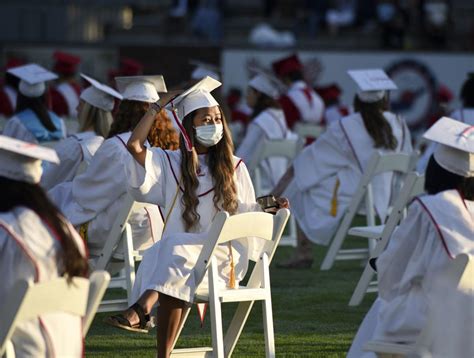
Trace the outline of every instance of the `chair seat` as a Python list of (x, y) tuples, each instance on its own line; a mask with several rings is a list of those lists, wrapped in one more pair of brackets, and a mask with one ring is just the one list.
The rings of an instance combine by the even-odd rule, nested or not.
[(197, 348), (188, 348), (174, 349), (172, 353), (171, 352), (171, 357), (195, 358), (202, 357), (213, 357), (213, 348), (211, 347), (199, 347)]
[[(219, 291), (219, 298), (221, 303), (247, 301), (262, 300), (267, 299), (270, 291), (262, 288), (248, 288), (244, 286), (240, 286), (236, 289), (227, 289)], [(199, 290), (195, 295), (195, 299), (196, 303), (208, 302), (209, 299), (208, 292), (204, 291), (199, 292)]]
[(364, 346), (364, 350), (379, 353), (395, 354), (406, 355), (412, 352), (414, 348), (414, 345), (388, 342), (374, 340), (367, 342)]
[(348, 234), (354, 236), (365, 238), (374, 239), (379, 239), (382, 235), (382, 233), (385, 227), (385, 225), (377, 225), (375, 226), (365, 226), (353, 227), (349, 229)]

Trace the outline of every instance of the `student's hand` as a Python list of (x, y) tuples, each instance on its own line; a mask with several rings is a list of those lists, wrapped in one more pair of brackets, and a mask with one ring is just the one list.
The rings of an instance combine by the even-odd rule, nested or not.
[(159, 106), (163, 108), (164, 107), (171, 101), (183, 92), (183, 90), (174, 90), (164, 93), (159, 93), (160, 98), (157, 103), (159, 104)]
[(275, 199), (276, 201), (277, 207), (267, 208), (269, 209), (263, 210), (267, 213), (275, 214), (279, 211), (278, 210), (285, 208), (288, 209), (290, 208), (290, 204), (288, 199), (284, 197), (280, 197)]

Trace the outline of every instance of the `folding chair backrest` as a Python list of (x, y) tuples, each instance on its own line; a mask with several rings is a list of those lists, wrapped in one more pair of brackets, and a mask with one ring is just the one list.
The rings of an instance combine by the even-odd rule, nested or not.
[(306, 139), (307, 138), (318, 138), (324, 131), (325, 129), (326, 128), (317, 124), (305, 123), (297, 123), (295, 126), (295, 133), (299, 136)]
[(89, 278), (90, 285), (89, 286), (89, 291), (88, 295), (87, 308), (83, 323), (83, 336), (86, 336), (104, 294), (107, 288), (110, 281), (110, 274), (105, 271), (93, 271)]
[(46, 282), (35, 284), (29, 281), (21, 280), (14, 285), (10, 293), (6, 299), (2, 310), (0, 310), (2, 321), (2, 325), (0, 325), (0, 356), (3, 354), (6, 344), (10, 339), (16, 326), (22, 322), (35, 318), (43, 314), (55, 312), (61, 312), (68, 313), (79, 316), (85, 316), (87, 305), (89, 285), (89, 279), (75, 277), (69, 284), (66, 278), (57, 278)]
[(303, 147), (304, 143), (302, 139), (282, 139), (280, 140), (264, 140), (259, 148), (260, 152), (249, 164), (249, 170), (252, 171), (256, 169), (262, 161), (272, 157), (283, 157), (289, 160), (289, 165)]

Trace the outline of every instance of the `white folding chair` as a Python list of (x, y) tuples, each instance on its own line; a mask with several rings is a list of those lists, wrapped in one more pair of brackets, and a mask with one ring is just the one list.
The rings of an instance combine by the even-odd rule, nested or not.
[[(262, 301), (263, 308), (266, 357), (275, 357), (272, 305), (271, 300), (269, 266), (277, 247), (289, 215), (289, 210), (282, 209), (275, 215), (259, 212), (252, 212), (230, 216), (225, 212), (220, 212), (214, 220), (209, 233), (209, 240), (202, 250), (195, 267), (195, 277), (199, 278), (198, 282), (202, 281), (208, 271), (209, 278), (209, 289), (205, 290), (198, 288), (194, 298), (196, 303), (209, 302), (211, 313), (212, 347), (206, 347), (186, 349), (173, 349), (171, 357), (230, 357), (234, 349), (255, 301)], [(247, 285), (234, 289), (217, 287), (218, 269), (216, 260), (213, 253), (218, 245), (243, 237), (256, 237), (267, 240), (259, 258), (250, 275)], [(224, 337), (223, 332), (221, 312), (221, 303), (239, 302), (236, 311)], [(175, 344), (183, 328), (190, 310), (188, 306), (180, 324)]]
[(83, 322), (83, 336), (85, 337), (87, 334), (101, 301), (110, 281), (110, 274), (105, 271), (93, 271), (89, 278), (89, 288), (87, 304), (86, 313)]
[[(292, 164), (293, 160), (303, 147), (304, 145), (304, 139), (299, 139), (267, 140), (263, 141), (258, 155), (254, 157), (255, 159), (249, 164), (249, 168), (252, 178), (257, 197), (259, 196), (268, 194), (273, 188), (262, 188), (261, 177), (261, 170), (260, 163), (272, 157), (280, 157), (288, 159), (288, 167)], [(288, 228), (289, 234), (283, 236), (280, 243), (283, 246), (296, 246), (296, 224), (295, 219), (291, 216), (289, 220)]]
[[(349, 234), (355, 236), (359, 236), (371, 239), (377, 239), (376, 244), (371, 256), (375, 258), (379, 256), (385, 249), (393, 232), (397, 226), (402, 217), (407, 205), (413, 197), (420, 195), (424, 192), (424, 176), (414, 172), (410, 172), (406, 177), (404, 181), (403, 186), (396, 200), (385, 224), (372, 227), (354, 227), (349, 230)], [(378, 292), (377, 281), (372, 281), (374, 272), (368, 261), (348, 305), (350, 306), (358, 306), (367, 292)]]
[(384, 153), (377, 151), (370, 160), (359, 183), (355, 192), (332, 241), (321, 266), (321, 270), (329, 270), (333, 265), (336, 260), (361, 260), (369, 258), (369, 249), (341, 249), (351, 224), (361, 205), (365, 197), (365, 213), (368, 226), (375, 226), (375, 214), (371, 182), (374, 177), (379, 174), (389, 172), (408, 173), (416, 163), (415, 154), (393, 153)]
[(127, 299), (121, 299), (103, 300), (98, 308), (98, 312), (107, 312), (124, 310), (134, 303), (132, 300), (132, 291), (135, 280), (135, 263), (142, 260), (142, 252), (134, 249), (133, 243), (132, 230), (128, 221), (132, 212), (148, 204), (135, 202), (132, 197), (127, 194), (123, 202), (122, 207), (117, 216), (106, 240), (103, 248), (99, 250), (90, 249), (91, 265), (95, 270), (106, 270), (113, 276), (110, 281), (109, 288), (122, 288), (126, 290), (127, 295)]
[[(437, 294), (444, 296), (433, 300), (434, 304), (430, 308), (426, 323), (416, 340), (416, 344), (408, 344), (394, 343), (377, 340), (367, 342), (363, 350), (375, 352), (377, 357), (386, 358), (413, 357), (432, 357), (430, 350), (434, 341), (444, 338), (440, 336), (453, 333), (438, 326), (444, 324), (437, 319), (440, 312), (444, 311), (451, 302), (457, 304), (457, 299), (459, 294), (466, 294), (472, 307), (465, 307), (465, 309), (473, 308), (472, 303), (472, 294), (474, 290), (474, 267), (473, 260), (466, 254), (459, 254), (456, 258), (452, 260), (446, 268), (435, 281), (442, 285), (437, 289), (441, 291)], [(473, 322), (467, 322), (469, 325)]]
[[(17, 325), (23, 322), (37, 317), (43, 314), (55, 312), (62, 312), (84, 317), (86, 316), (88, 305), (89, 280), (85, 278), (73, 278), (72, 282), (68, 283), (66, 278), (62, 277), (36, 284), (30, 281), (22, 280), (15, 283), (9, 295), (5, 299), (4, 303), (0, 311), (2, 319), (2, 323), (0, 326), (0, 356), (4, 355), (8, 344), (10, 354), (13, 352), (10, 340)], [(88, 313), (93, 316), (93, 309)], [(89, 321), (93, 318), (88, 317)]]
[(294, 132), (300, 137), (305, 139), (315, 139), (319, 137), (325, 130), (325, 127), (317, 124), (309, 123), (296, 123), (294, 130)]

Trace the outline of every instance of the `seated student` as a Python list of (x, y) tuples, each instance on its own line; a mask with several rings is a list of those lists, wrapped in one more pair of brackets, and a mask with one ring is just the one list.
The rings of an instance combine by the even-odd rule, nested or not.
[(460, 98), (462, 102), (462, 108), (454, 111), (450, 116), (452, 118), (458, 120), (467, 124), (474, 125), (474, 73), (472, 72), (468, 74), (468, 77), (463, 84), (461, 88), (460, 94)]
[[(252, 117), (252, 121), (247, 128), (245, 136), (236, 153), (237, 156), (241, 158), (247, 163), (251, 163), (259, 153), (259, 147), (267, 140), (290, 139), (296, 140), (297, 137), (287, 126), (284, 114), (278, 102), (279, 94), (279, 82), (276, 78), (261, 71), (251, 79), (248, 85), (247, 98), (247, 103), (253, 110)], [(289, 162), (284, 158), (269, 158), (260, 164), (261, 172), (261, 188), (257, 189), (267, 188), (270, 189), (274, 187), (285, 172)]]
[[(299, 227), (297, 247), (293, 258), (279, 266), (287, 268), (310, 268), (313, 260), (310, 241), (322, 245), (328, 245), (335, 232), (364, 172), (367, 164), (377, 150), (387, 153), (400, 152), (410, 153), (412, 149), (409, 131), (403, 119), (388, 111), (388, 99), (386, 90), (397, 88), (382, 70), (358, 70), (348, 72), (361, 89), (354, 98), (355, 113), (343, 118), (332, 125), (315, 142), (308, 146), (297, 156), (292, 165), (273, 192), (277, 197), (286, 189), (285, 194), (292, 204), (292, 211)], [(382, 218), (386, 216), (392, 191), (393, 173), (383, 173), (373, 178), (374, 204), (377, 215)], [(364, 87), (367, 82), (371, 87)]]
[[(260, 210), (256, 204), (253, 187), (246, 167), (242, 160), (233, 156), (233, 145), (226, 121), (217, 102), (209, 92), (221, 85), (219, 81), (207, 77), (180, 95), (174, 102), (177, 107), (177, 120), (181, 129), (180, 151), (166, 151), (157, 148), (147, 149), (143, 145), (153, 122), (154, 110), (149, 110), (134, 131), (128, 143), (128, 147), (133, 157), (127, 165), (129, 191), (137, 200), (157, 203), (164, 208), (166, 223), (162, 239), (147, 251), (139, 268), (133, 291), (138, 301), (122, 314), (110, 317), (105, 322), (124, 329), (139, 331), (145, 329), (147, 316), (155, 303), (159, 301), (157, 316), (158, 342), (158, 356), (168, 357), (185, 302), (192, 302), (197, 283), (193, 280), (192, 271), (206, 238), (206, 233), (218, 211), (224, 210), (232, 214)], [(248, 264), (248, 258), (258, 255), (261, 244), (258, 239), (244, 238), (230, 245), (221, 245), (215, 253), (222, 270), (219, 274), (220, 284), (234, 287), (244, 277)], [(287, 208), (288, 202), (281, 198), (279, 204)], [(167, 102), (163, 98), (158, 105), (163, 105)]]
[[(157, 91), (162, 92), (167, 90), (162, 76), (117, 77), (118, 90), (123, 94), (123, 100), (120, 104), (118, 112), (108, 137), (97, 151), (86, 171), (76, 177), (70, 182), (60, 184), (49, 190), (49, 195), (74, 226), (80, 226), (80, 234), (87, 239), (87, 243), (90, 248), (101, 249), (104, 245), (107, 236), (122, 205), (126, 196), (126, 180), (124, 164), (129, 156), (126, 145), (133, 129), (152, 103), (159, 99)], [(157, 206), (150, 204), (144, 208), (134, 211), (129, 219), (132, 229), (134, 248), (138, 250), (144, 249), (160, 238), (162, 226), (161, 215)], [(156, 127), (150, 134), (147, 145), (156, 146), (173, 149), (177, 148), (178, 138), (170, 120), (163, 112), (154, 117), (154, 123)]]
[(114, 109), (115, 99), (122, 99), (122, 95), (110, 87), (100, 83), (85, 75), (80, 75), (92, 85), (87, 88), (81, 93), (77, 111), (79, 126), (79, 132), (70, 136), (57, 144), (55, 149), (60, 158), (60, 164), (46, 166), (41, 180), (41, 184), (44, 189), (48, 190), (60, 183), (71, 181), (78, 173), (84, 163), (88, 166), (97, 150), (108, 135), (113, 119), (111, 112)]
[[(37, 145), (0, 135), (0, 269), (2, 273), (0, 288), (0, 306), (6, 303), (6, 299), (15, 283), (20, 280), (27, 280), (37, 283), (45, 282), (54, 278), (65, 276), (70, 278), (87, 275), (88, 268), (84, 243), (71, 225), (58, 211), (38, 184), (42, 173), (41, 160), (55, 162), (59, 160), (54, 151)], [(65, 313), (51, 313), (23, 322), (16, 327), (11, 339), (16, 357), (83, 357), (82, 318)]]
[(3, 134), (30, 142), (43, 142), (56, 141), (65, 138), (66, 132), (65, 124), (62, 119), (52, 112), (48, 110), (46, 99), (46, 87), (45, 82), (57, 78), (57, 75), (36, 64), (29, 64), (27, 65), (13, 68), (7, 71), (20, 79), (15, 115), (8, 120), (3, 130)]
[[(449, 261), (461, 253), (474, 254), (474, 128), (448, 118), (443, 118), (438, 121), (425, 133), (424, 137), (439, 143), (427, 166), (425, 188), (428, 195), (417, 198), (409, 208), (407, 217), (401, 222), (398, 229), (394, 232), (386, 249), (376, 261), (378, 276), (379, 296), (361, 325), (347, 357), (363, 357), (362, 347), (370, 339), (402, 343), (414, 343), (425, 324), (432, 300), (432, 291), (437, 276), (446, 266)], [(462, 357), (473, 357), (474, 351), (472, 347), (458, 347), (465, 352)], [(470, 315), (471, 319), (465, 320), (466, 324), (472, 324), (473, 313), (466, 308), (462, 308), (465, 315)], [(436, 354), (432, 352), (435, 357), (453, 357), (458, 355)], [(462, 323), (458, 321), (459, 331), (463, 330)], [(448, 301), (451, 292), (445, 292)], [(367, 353), (367, 358), (375, 355)]]

